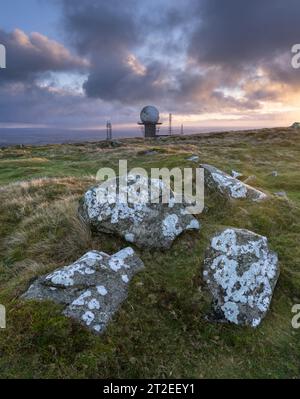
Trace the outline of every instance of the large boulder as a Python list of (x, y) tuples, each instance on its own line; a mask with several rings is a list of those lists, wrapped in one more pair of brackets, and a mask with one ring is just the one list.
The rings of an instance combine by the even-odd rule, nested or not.
[(252, 187), (222, 171), (210, 165), (202, 164), (201, 167), (204, 168), (205, 178), (205, 186), (209, 191), (213, 191), (218, 193), (224, 196), (228, 199), (249, 199), (254, 201), (258, 201), (263, 200), (267, 198), (266, 194)]
[[(123, 238), (128, 242), (133, 243), (137, 246), (149, 248), (170, 248), (176, 237), (186, 230), (199, 230), (200, 224), (196, 218), (189, 213), (187, 204), (176, 202), (176, 196), (170, 189), (170, 196), (167, 201), (162, 202), (164, 183), (158, 179), (150, 179), (139, 176), (129, 176), (128, 179), (127, 193), (129, 201), (124, 200), (124, 193), (120, 190), (119, 194), (115, 197), (111, 194), (116, 186), (119, 187), (120, 183), (120, 178), (112, 179), (103, 184), (98, 185), (89, 189), (85, 194), (78, 209), (81, 216), (91, 227), (94, 231), (115, 234)], [(137, 183), (139, 188), (138, 194), (136, 193)]]
[(219, 321), (226, 321), (241, 325), (245, 325), (253, 327), (257, 327), (265, 316), (269, 308), (276, 283), (279, 276), (278, 256), (273, 252), (269, 250), (267, 238), (256, 234), (247, 230), (231, 228), (227, 228), (213, 236), (205, 255), (203, 277), (213, 298), (214, 307), (213, 318)]
[(144, 267), (143, 263), (140, 259), (134, 252), (132, 248), (126, 248), (111, 256), (103, 252), (93, 251), (89, 252), (72, 264), (63, 268), (55, 270), (53, 273), (40, 277), (32, 284), (22, 298), (29, 300), (51, 300), (59, 304), (66, 305), (62, 314), (75, 319), (95, 333), (100, 333), (104, 331), (108, 323), (123, 301), (127, 298), (128, 286), (130, 281), (135, 274)]

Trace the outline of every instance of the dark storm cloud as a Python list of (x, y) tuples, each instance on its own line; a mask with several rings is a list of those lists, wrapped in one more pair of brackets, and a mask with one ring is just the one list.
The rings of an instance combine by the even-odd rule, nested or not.
[(0, 83), (21, 82), (31, 81), (45, 73), (50, 72), (57, 72), (75, 70), (81, 70), (87, 66), (86, 62), (79, 57), (71, 54), (69, 50), (59, 43), (56, 42), (39, 33), (35, 32), (28, 35), (16, 28), (11, 34), (0, 29), (0, 43), (4, 44), (7, 50), (7, 69), (1, 70)]
[[(171, 72), (166, 65), (168, 55), (167, 50), (172, 51), (178, 50), (180, 39), (172, 40), (173, 30), (186, 21), (182, 11), (183, 3), (179, 7), (173, 2), (166, 1), (164, 5), (157, 1), (149, 2), (141, 2), (136, 0), (122, 1), (118, 0), (104, 1), (89, 0), (83, 1), (63, 0), (65, 26), (73, 44), (79, 52), (90, 59), (91, 65), (88, 78), (84, 86), (87, 95), (91, 97), (97, 97), (110, 101), (115, 101), (136, 103), (137, 102), (157, 99), (167, 95), (170, 88), (168, 81)], [(135, 56), (139, 53), (140, 57)]]
[(290, 50), (292, 45), (300, 41), (300, 26), (299, 22), (300, 4), (299, 0), (253, 0), (249, 1), (233, 0), (203, 0), (198, 2), (196, 11), (199, 16), (199, 22), (190, 44), (190, 53), (200, 62), (214, 63), (234, 66), (244, 64), (248, 65), (272, 58)]

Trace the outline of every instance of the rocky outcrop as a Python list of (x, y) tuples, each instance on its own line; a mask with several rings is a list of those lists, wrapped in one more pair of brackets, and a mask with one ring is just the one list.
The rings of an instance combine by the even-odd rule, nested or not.
[(100, 333), (104, 331), (108, 323), (123, 301), (127, 298), (128, 286), (134, 274), (143, 268), (143, 263), (134, 252), (132, 248), (126, 248), (111, 256), (103, 252), (93, 251), (87, 253), (74, 263), (61, 269), (57, 269), (52, 273), (38, 278), (21, 298), (29, 300), (51, 300), (59, 304), (66, 305), (63, 314), (74, 319), (91, 330), (96, 333)]
[[(177, 237), (183, 232), (187, 230), (198, 230), (200, 227), (198, 220), (188, 212), (187, 205), (181, 203), (177, 203), (175, 194), (171, 190), (170, 197), (165, 203), (162, 200), (162, 194), (163, 182), (158, 179), (150, 179), (138, 176), (129, 176), (127, 190), (128, 201), (121, 190), (117, 196), (112, 195), (116, 186), (120, 187), (120, 178), (112, 179), (103, 184), (93, 187), (86, 192), (78, 210), (82, 218), (91, 226), (94, 231), (115, 234), (140, 247), (153, 248), (169, 248)], [(137, 183), (139, 188), (139, 194), (136, 193)]]
[(222, 171), (210, 165), (202, 164), (201, 167), (203, 167), (205, 172), (205, 186), (209, 191), (213, 191), (218, 193), (230, 199), (249, 199), (254, 201), (258, 201), (263, 200), (267, 198), (266, 194), (252, 187)]
[(246, 230), (231, 228), (227, 228), (213, 236), (205, 255), (203, 276), (209, 290), (213, 298), (214, 309), (213, 318), (219, 321), (226, 321), (241, 325), (245, 325), (253, 327), (257, 327), (265, 316), (269, 308), (276, 283), (279, 276), (278, 256), (273, 252), (269, 250), (267, 238)]

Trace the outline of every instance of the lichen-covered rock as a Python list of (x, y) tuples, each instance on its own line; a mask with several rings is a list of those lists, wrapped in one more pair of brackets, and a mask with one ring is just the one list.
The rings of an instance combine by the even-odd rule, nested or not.
[(38, 278), (21, 298), (31, 300), (51, 300), (59, 304), (66, 305), (62, 314), (74, 318), (94, 332), (99, 333), (103, 332), (111, 318), (121, 304), (127, 298), (128, 285), (134, 274), (143, 268), (143, 263), (140, 259), (134, 252), (132, 248), (126, 248), (111, 256), (103, 252), (93, 251), (87, 253), (73, 264), (57, 270), (50, 274)]
[(258, 201), (263, 200), (267, 198), (266, 194), (256, 189), (220, 170), (211, 165), (203, 164), (200, 166), (203, 167), (205, 172), (205, 186), (208, 190), (215, 191), (229, 199), (249, 199), (254, 201)]
[(267, 238), (246, 230), (231, 228), (227, 228), (212, 237), (209, 247), (206, 252), (204, 263), (203, 277), (214, 300), (214, 319), (220, 321), (226, 321), (241, 325), (257, 327), (265, 316), (269, 308), (276, 283), (279, 276), (278, 256), (273, 252), (269, 250)]
[[(196, 218), (189, 213), (187, 204), (176, 202), (176, 195), (170, 190), (170, 198), (164, 202), (161, 200), (163, 195), (161, 190), (164, 183), (158, 179), (150, 179), (138, 176), (129, 176), (126, 195), (128, 195), (129, 201), (124, 200), (125, 193), (121, 190), (117, 196), (111, 194), (116, 186), (119, 188), (120, 178), (112, 179), (103, 184), (90, 188), (85, 194), (81, 202), (79, 209), (79, 213), (87, 223), (91, 226), (94, 231), (115, 234), (140, 247), (155, 248), (169, 248), (172, 244), (176, 237), (186, 230), (199, 230), (200, 224)], [(136, 193), (137, 183), (139, 187), (139, 191), (138, 196)]]

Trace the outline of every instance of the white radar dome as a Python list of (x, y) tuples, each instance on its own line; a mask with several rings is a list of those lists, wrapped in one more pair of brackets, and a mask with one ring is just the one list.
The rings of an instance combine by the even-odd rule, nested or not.
[(158, 123), (160, 116), (159, 117), (159, 112), (156, 107), (152, 106), (147, 106), (143, 108), (140, 115), (141, 121), (144, 123), (152, 123), (154, 124)]

